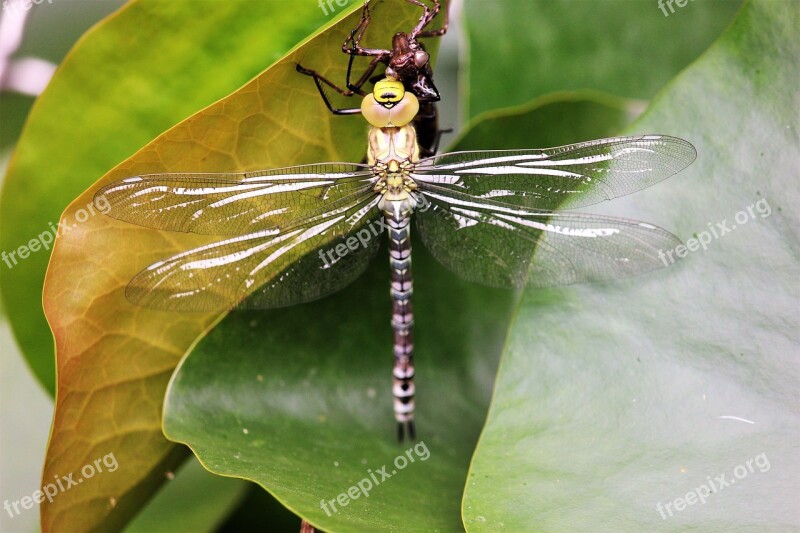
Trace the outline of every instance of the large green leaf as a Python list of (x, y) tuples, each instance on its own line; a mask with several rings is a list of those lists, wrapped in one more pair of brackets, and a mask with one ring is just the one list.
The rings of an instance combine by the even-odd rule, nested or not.
[[(797, 452), (798, 413), (800, 276), (797, 171), (800, 167), (798, 33), (800, 10), (796, 2), (758, 0), (747, 5), (725, 36), (660, 95), (634, 132), (668, 132), (692, 141), (699, 157), (689, 171), (615, 205), (613, 213), (653, 222), (675, 231), (694, 252), (670, 269), (627, 282), (525, 293), (517, 311), (500, 368), (489, 417), (474, 458), (463, 504), (465, 524), (473, 531), (570, 531), (606, 528), (622, 531), (648, 531), (660, 529), (785, 531), (800, 528), (796, 507), (800, 458)], [(732, 231), (723, 235), (720, 223)]]
[(246, 483), (237, 480), (221, 478), (208, 473), (196, 460), (188, 460), (177, 473), (169, 473), (167, 477), (169, 481), (125, 529), (126, 533), (143, 533), (189, 531), (195, 533), (215, 531), (216, 527), (223, 523), (228, 515), (244, 497), (248, 487)]
[[(312, 304), (266, 313), (236, 313), (228, 316), (184, 361), (170, 386), (165, 407), (165, 432), (168, 437), (189, 444), (206, 467), (213, 472), (252, 479), (271, 491), (287, 506), (322, 529), (340, 531), (386, 530), (399, 523), (412, 530), (454, 530), (459, 524), (459, 495), (488, 401), (490, 379), (502, 341), (503, 323), (508, 322), (511, 294), (464, 286), (437, 268), (425, 253), (414, 255), (418, 271), (431, 275), (418, 281), (417, 319), (436, 326), (417, 328), (418, 425), (422, 447), (416, 463), (376, 487), (369, 496), (327, 516), (319, 501), (332, 499), (383, 466), (396, 471), (392, 461), (410, 447), (397, 445), (390, 398), (391, 342), (387, 262), (379, 260), (357, 284), (331, 298)], [(479, 307), (493, 316), (492, 321), (479, 327), (471, 310)], [(465, 311), (454, 315), (451, 306)]]
[[(44, 470), (45, 481), (62, 472), (77, 472), (99, 452), (112, 449), (121, 465), (115, 475), (66, 493), (42, 506), (42, 529), (65, 525), (79, 529), (120, 527), (133, 514), (184, 455), (184, 450), (165, 440), (160, 429), (161, 404), (166, 383), (178, 360), (220, 315), (164, 313), (134, 307), (124, 299), (125, 284), (145, 265), (188, 247), (207, 241), (207, 237), (160, 233), (98, 216), (82, 217), (98, 186), (93, 186), (71, 203), (61, 218), (64, 223), (80, 222), (58, 237), (45, 280), (44, 308), (56, 339), (58, 381), (55, 417)], [(266, 70), (238, 90), (174, 126), (104, 175), (97, 185), (135, 174), (185, 171), (214, 172), (270, 168), (322, 160), (359, 160), (364, 149), (364, 124), (358, 120), (341, 120), (327, 112), (311, 80), (295, 71), (298, 62), (343, 80), (347, 62), (340, 45), (360, 18), (359, 5), (342, 12), (343, 21), (301, 43)], [(98, 30), (100, 40), (129, 44), (132, 28), (148, 27), (145, 21), (155, 18), (203, 18), (197, 30), (202, 32), (207, 20), (194, 3), (141, 2), (120, 13)], [(251, 25), (260, 19), (258, 33), (287, 26), (295, 33), (319, 17), (316, 5), (289, 12), (281, 2), (230, 3), (219, 13), (234, 20), (218, 19), (234, 33), (239, 32), (235, 19), (246, 18)], [(375, 10), (370, 41), (410, 26), (419, 16), (418, 6), (394, 0)], [(175, 60), (157, 53), (164, 43), (146, 33), (137, 44), (148, 49), (154, 62)], [(202, 50), (226, 46), (229, 41), (204, 34)], [(198, 53), (197, 47), (176, 46), (188, 54)], [(247, 39), (249, 34), (237, 34), (239, 39)]]
[[(113, 451), (119, 462), (119, 471), (65, 493), (42, 506), (42, 526), (45, 531), (57, 526), (81, 529), (118, 527), (127, 521), (186, 453), (162, 438), (160, 420), (163, 391), (176, 362), (216, 317), (159, 313), (135, 308), (125, 301), (122, 289), (135, 272), (150, 262), (199, 241), (196, 237), (161, 234), (114, 222), (102, 216), (88, 216), (94, 185), (68, 207), (61, 220), (71, 227), (57, 238), (45, 285), (44, 304), (56, 339), (58, 388), (55, 417), (43, 476), (47, 484), (54, 476), (80, 471), (84, 465)], [(192, 2), (134, 2), (93, 30), (70, 54), (34, 110), (9, 171), (3, 212), (3, 231), (12, 236), (43, 215), (34, 209), (38, 197), (48, 198), (40, 205), (53, 207), (111, 166), (105, 155), (127, 153), (176, 119), (172, 106), (186, 113), (202, 103), (182, 96), (206, 77), (214, 76), (215, 60), (225, 65), (224, 83), (211, 83), (221, 93), (275, 60), (324, 19), (316, 4), (288, 11), (282, 1), (221, 3), (212, 20)], [(102, 182), (138, 173), (189, 170), (198, 171), (246, 170), (328, 159), (356, 160), (363, 151), (363, 125), (357, 120), (336, 120), (325, 111), (312, 82), (293, 70), (298, 60), (341, 77), (347, 63), (339, 47), (359, 16), (359, 6), (341, 12), (347, 18), (334, 28), (300, 45), (241, 89), (181, 122), (104, 175)], [(45, 338), (36, 328), (35, 299), (18, 299), (23, 286), (29, 295), (37, 282), (28, 276), (46, 252), (42, 251), (2, 280), (20, 324), (31, 330), (20, 338)], [(419, 13), (416, 7), (403, 2), (393, 21), (375, 20), (376, 35), (391, 34), (396, 24), (407, 28)], [(123, 67), (118, 57), (138, 58)], [(54, 151), (47, 151), (56, 137), (62, 139)], [(200, 90), (201, 100), (213, 98)]]
[[(392, 462), (411, 447), (396, 443), (391, 405), (391, 338), (386, 249), (360, 281), (334, 296), (312, 304), (266, 313), (232, 313), (186, 357), (174, 376), (166, 399), (164, 425), (167, 437), (190, 445), (205, 466), (216, 473), (255, 480), (297, 513), (323, 529), (334, 531), (455, 531), (460, 529), (459, 505), (469, 462), (485, 417), (491, 382), (514, 300), (514, 293), (487, 289), (461, 281), (434, 262), (421, 245), (414, 251), (417, 378), (418, 427), (421, 456), (411, 450), (415, 462), (338, 511), (321, 507), (321, 500), (332, 500), (386, 464), (388, 474), (397, 469)], [(608, 135), (627, 122), (627, 103), (607, 97), (565, 94), (561, 100), (546, 99), (517, 110), (486, 116), (461, 139), (464, 146), (472, 142), (491, 149), (532, 141), (526, 125), (557, 116), (573, 119), (533, 135), (533, 143), (564, 143), (574, 135), (586, 138)], [(523, 127), (502, 129), (514, 115)]]
[(500, 109), (484, 113), (476, 117), (468, 127), (455, 141), (453, 150), (524, 149), (534, 146), (549, 147), (594, 138), (608, 137), (617, 133), (642, 111), (640, 101), (625, 99), (594, 91), (572, 91), (555, 93), (536, 99), (523, 105)]
[[(237, 0), (205, 4), (213, 7), (213, 17), (192, 0), (145, 0), (134, 1), (87, 33), (65, 59), (45, 92), (36, 101), (10, 164), (0, 200), (0, 250), (15, 251), (55, 226), (66, 206), (107, 171), (173, 125), (243, 85), (329, 19), (313, 1), (287, 9), (287, 4), (278, 0)], [(6, 302), (14, 302), (9, 318), (16, 337), (34, 373), (51, 392), (55, 387), (52, 343), (39, 298), (31, 296), (41, 291), (50, 252), (47, 244), (9, 268), (3, 263), (0, 289)], [(318, 131), (308, 123), (297, 130)], [(318, 59), (324, 65), (328, 54), (325, 50)]]
[(741, 0), (693, 1), (680, 8), (672, 1), (668, 2), (676, 12), (665, 17), (656, 1), (616, 0), (467, 0), (465, 4), (466, 20), (470, 43), (469, 68), (467, 75), (469, 99), (466, 103), (470, 115), (501, 107), (519, 104), (554, 91), (585, 89), (594, 89), (629, 98), (649, 99), (679, 71), (700, 55), (725, 28), (741, 4)]
[[(216, 533), (240, 533), (250, 531), (298, 531), (301, 526), (301, 519), (292, 513), (273, 497), (259, 486), (253, 483), (246, 483), (248, 489), (244, 499), (216, 529)], [(210, 477), (215, 474), (207, 473)]]

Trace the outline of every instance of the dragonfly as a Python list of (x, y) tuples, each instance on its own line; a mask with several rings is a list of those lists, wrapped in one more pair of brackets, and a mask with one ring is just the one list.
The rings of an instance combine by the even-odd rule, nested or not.
[[(439, 130), (436, 103), (441, 100), (440, 92), (434, 83), (430, 57), (420, 39), (425, 38), (440, 37), (446, 34), (449, 25), (448, 8), (441, 5), (441, 0), (431, 0), (430, 7), (420, 0), (405, 0), (410, 4), (420, 7), (423, 11), (414, 28), (409, 32), (398, 32), (393, 36), (391, 49), (369, 48), (362, 46), (361, 42), (372, 19), (369, 4), (365, 2), (359, 23), (350, 33), (342, 46), (342, 51), (350, 56), (344, 89), (314, 70), (296, 64), (297, 71), (313, 78), (320, 95), (327, 108), (335, 115), (352, 115), (361, 113), (361, 107), (336, 108), (329, 98), (325, 88), (329, 88), (346, 97), (359, 96), (364, 97), (368, 94), (363, 88), (368, 81), (376, 82), (385, 76), (403, 82), (405, 90), (415, 95), (420, 105), (420, 109), (414, 118), (413, 123), (422, 157), (436, 154), (442, 134), (453, 130)], [(362, 75), (355, 81), (351, 81), (354, 61), (359, 55), (372, 58)], [(428, 29), (440, 11), (444, 11), (444, 22), (440, 28)], [(385, 65), (384, 75), (373, 76), (379, 65)]]
[(413, 122), (420, 102), (398, 79), (384, 78), (362, 101), (362, 114), (369, 124), (366, 163), (330, 162), (243, 173), (201, 174), (175, 173), (134, 176), (104, 186), (96, 192), (95, 202), (114, 218), (150, 228), (221, 236), (225, 239), (183, 252), (146, 267), (127, 284), (126, 297), (135, 304), (170, 311), (204, 311), (277, 308), (318, 299), (341, 289), (356, 280), (377, 253), (381, 233), (388, 234), (394, 361), (392, 372), (393, 407), (399, 440), (415, 439), (413, 275), (411, 261), (411, 220), (416, 220), (416, 233), (438, 261), (465, 280), (512, 289), (532, 288), (621, 279), (667, 266), (658, 256), (682, 243), (671, 232), (644, 222), (570, 211), (642, 190), (686, 168), (697, 156), (690, 142), (663, 134), (615, 137), (544, 149), (468, 151), (421, 157)]

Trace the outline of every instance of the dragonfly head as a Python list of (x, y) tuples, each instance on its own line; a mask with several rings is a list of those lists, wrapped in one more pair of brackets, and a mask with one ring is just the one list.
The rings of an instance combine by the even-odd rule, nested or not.
[(398, 80), (390, 78), (385, 78), (376, 83), (372, 92), (363, 99), (361, 106), (362, 114), (372, 126), (380, 128), (391, 127), (402, 127), (412, 121), (419, 109), (419, 103), (415, 95), (406, 91), (402, 83)]

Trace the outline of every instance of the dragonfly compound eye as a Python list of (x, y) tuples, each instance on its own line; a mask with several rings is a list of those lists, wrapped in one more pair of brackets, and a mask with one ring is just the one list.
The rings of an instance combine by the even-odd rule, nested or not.
[(406, 125), (413, 120), (419, 109), (419, 102), (415, 95), (411, 93), (405, 93), (402, 99), (390, 106), (388, 106), (378, 101), (374, 93), (366, 96), (363, 100), (361, 106), (361, 110), (364, 117), (372, 126), (377, 128), (396, 127), (401, 127)]

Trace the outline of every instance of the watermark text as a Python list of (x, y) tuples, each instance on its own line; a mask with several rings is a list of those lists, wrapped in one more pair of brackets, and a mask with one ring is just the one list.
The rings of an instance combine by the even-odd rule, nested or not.
[[(673, 4), (677, 5), (680, 8), (685, 7), (689, 2), (695, 0), (658, 0), (658, 6), (661, 11), (665, 17), (675, 13), (675, 8)], [(667, 8), (669, 9), (669, 13), (667, 12)]]
[(75, 479), (76, 474), (72, 473), (65, 475), (54, 475), (54, 481), (33, 492), (31, 496), (25, 496), (17, 500), (12, 501), (4, 500), (3, 507), (11, 518), (18, 516), (24, 510), (28, 510), (41, 503), (46, 499), (51, 503), (60, 492), (64, 492), (84, 482), (99, 473), (116, 471), (119, 465), (113, 453), (109, 453), (101, 458), (95, 459), (92, 463), (88, 463), (81, 468), (80, 475)]
[(98, 196), (93, 203), (89, 203), (85, 208), (78, 209), (74, 214), (75, 223), (71, 223), (66, 217), (62, 218), (57, 225), (52, 222), (48, 223), (48, 229), (34, 238), (30, 239), (28, 243), (10, 251), (0, 251), (0, 260), (10, 269), (17, 265), (19, 261), (26, 259), (32, 254), (44, 249), (49, 250), (56, 237), (72, 231), (80, 223), (86, 222), (92, 216), (97, 214), (95, 207), (103, 214), (107, 213), (112, 207), (104, 196)]
[(732, 477), (724, 473), (716, 477), (707, 476), (706, 481), (684, 495), (666, 503), (658, 502), (656, 508), (663, 520), (673, 516), (675, 512), (679, 512), (698, 503), (705, 504), (710, 496), (730, 486), (756, 472), (756, 466), (761, 474), (770, 470), (771, 466), (765, 453), (762, 453), (733, 468)]
[(419, 442), (394, 459), (393, 463), (394, 469), (387, 471), (390, 466), (386, 465), (377, 470), (367, 469), (368, 475), (341, 493), (336, 498), (329, 500), (321, 500), (320, 506), (328, 516), (338, 512), (337, 503), (339, 508), (346, 507), (350, 502), (363, 496), (365, 498), (369, 496), (371, 490), (404, 469), (410, 464), (415, 462), (418, 457), (422, 463), (430, 457), (430, 452), (425, 442)]
[(332, 15), (336, 10), (334, 6), (334, 2), (339, 8), (345, 7), (349, 2), (349, 0), (318, 0), (318, 4), (322, 11), (325, 16), (329, 16), (329, 11)]
[(730, 223), (727, 219), (714, 223), (708, 222), (708, 229), (696, 233), (694, 237), (688, 239), (685, 245), (681, 244), (670, 250), (660, 250), (658, 255), (665, 267), (675, 263), (677, 259), (686, 257), (689, 252), (694, 252), (702, 248), (705, 251), (713, 240), (720, 239), (737, 228), (755, 219), (757, 213), (762, 219), (771, 215), (772, 210), (766, 198), (763, 198), (735, 214), (734, 219), (735, 223)]
[[(366, 248), (371, 241), (390, 227), (384, 216), (380, 217), (355, 233), (339, 244), (326, 250), (320, 249), (318, 253), (320, 259), (324, 265), (322, 268), (328, 268), (347, 255), (351, 252), (357, 251), (359, 247)], [(415, 212), (423, 212), (430, 208), (431, 204), (424, 196), (420, 196), (418, 200), (420, 204), (415, 208)]]

